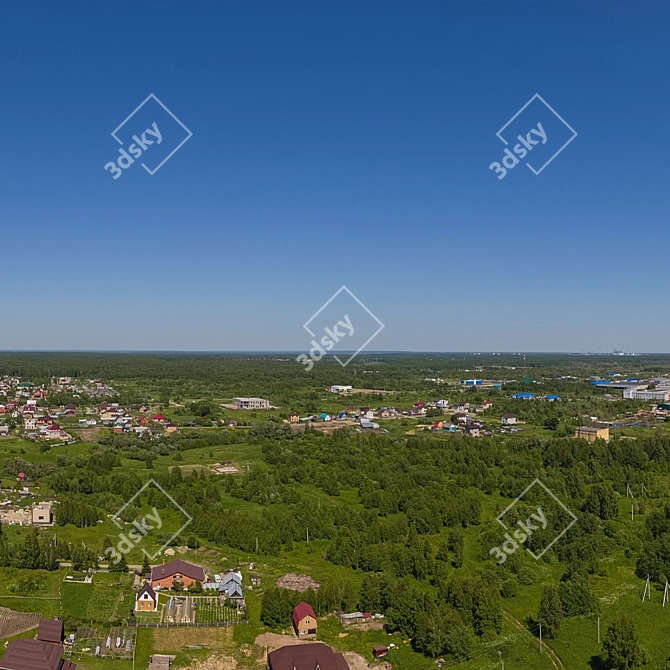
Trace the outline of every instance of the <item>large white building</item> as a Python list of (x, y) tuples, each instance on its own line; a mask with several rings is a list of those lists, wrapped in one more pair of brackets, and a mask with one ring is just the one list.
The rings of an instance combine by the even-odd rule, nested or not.
[(233, 399), (236, 410), (237, 409), (243, 410), (262, 409), (269, 409), (270, 405), (269, 400), (260, 398), (237, 397)]
[(670, 399), (670, 390), (659, 389), (653, 390), (640, 390), (629, 388), (623, 390), (623, 396), (625, 399), (652, 400), (666, 402)]
[(342, 394), (348, 394), (352, 392), (352, 386), (338, 385), (333, 385), (327, 388), (330, 392)]

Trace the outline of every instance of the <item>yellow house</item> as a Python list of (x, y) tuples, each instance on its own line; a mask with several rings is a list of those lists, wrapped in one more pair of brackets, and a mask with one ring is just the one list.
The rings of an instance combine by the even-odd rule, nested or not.
[(602, 439), (606, 441), (610, 440), (609, 432), (609, 428), (578, 427), (576, 430), (575, 438), (582, 438), (589, 442), (593, 442), (598, 439)]
[(316, 639), (318, 625), (315, 614), (311, 606), (308, 603), (302, 602), (295, 607), (293, 614), (293, 622), (295, 631), (298, 638), (303, 639)]
[(148, 612), (152, 612), (157, 610), (157, 595), (148, 582), (137, 592), (136, 599), (135, 611)]

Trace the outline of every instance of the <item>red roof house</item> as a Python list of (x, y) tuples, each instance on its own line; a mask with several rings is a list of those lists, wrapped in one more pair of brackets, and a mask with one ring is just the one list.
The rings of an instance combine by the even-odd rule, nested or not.
[(153, 567), (151, 573), (151, 586), (154, 588), (171, 588), (174, 579), (184, 584), (187, 588), (192, 585), (197, 581), (205, 582), (204, 568), (194, 565), (180, 559), (177, 559), (166, 564)]
[(293, 622), (296, 633), (299, 639), (316, 639), (318, 625), (316, 616), (311, 606), (305, 602), (300, 602), (295, 608), (293, 614)]

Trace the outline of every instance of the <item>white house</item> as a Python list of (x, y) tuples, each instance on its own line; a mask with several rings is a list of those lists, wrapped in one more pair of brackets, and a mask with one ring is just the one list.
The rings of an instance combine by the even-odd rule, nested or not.
[(501, 421), (503, 425), (515, 425), (517, 422), (517, 417), (515, 414), (509, 413), (504, 415), (503, 414)]

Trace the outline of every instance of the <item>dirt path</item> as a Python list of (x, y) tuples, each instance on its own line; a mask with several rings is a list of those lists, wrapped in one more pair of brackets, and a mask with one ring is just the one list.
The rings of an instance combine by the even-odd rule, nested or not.
[[(542, 646), (543, 650), (545, 650), (556, 670), (566, 670), (559, 656), (549, 647), (543, 639)], [(503, 610), (504, 617), (516, 628), (521, 631), (527, 632), (531, 637), (537, 641), (539, 648), (539, 639), (535, 638), (525, 626), (508, 612)]]

